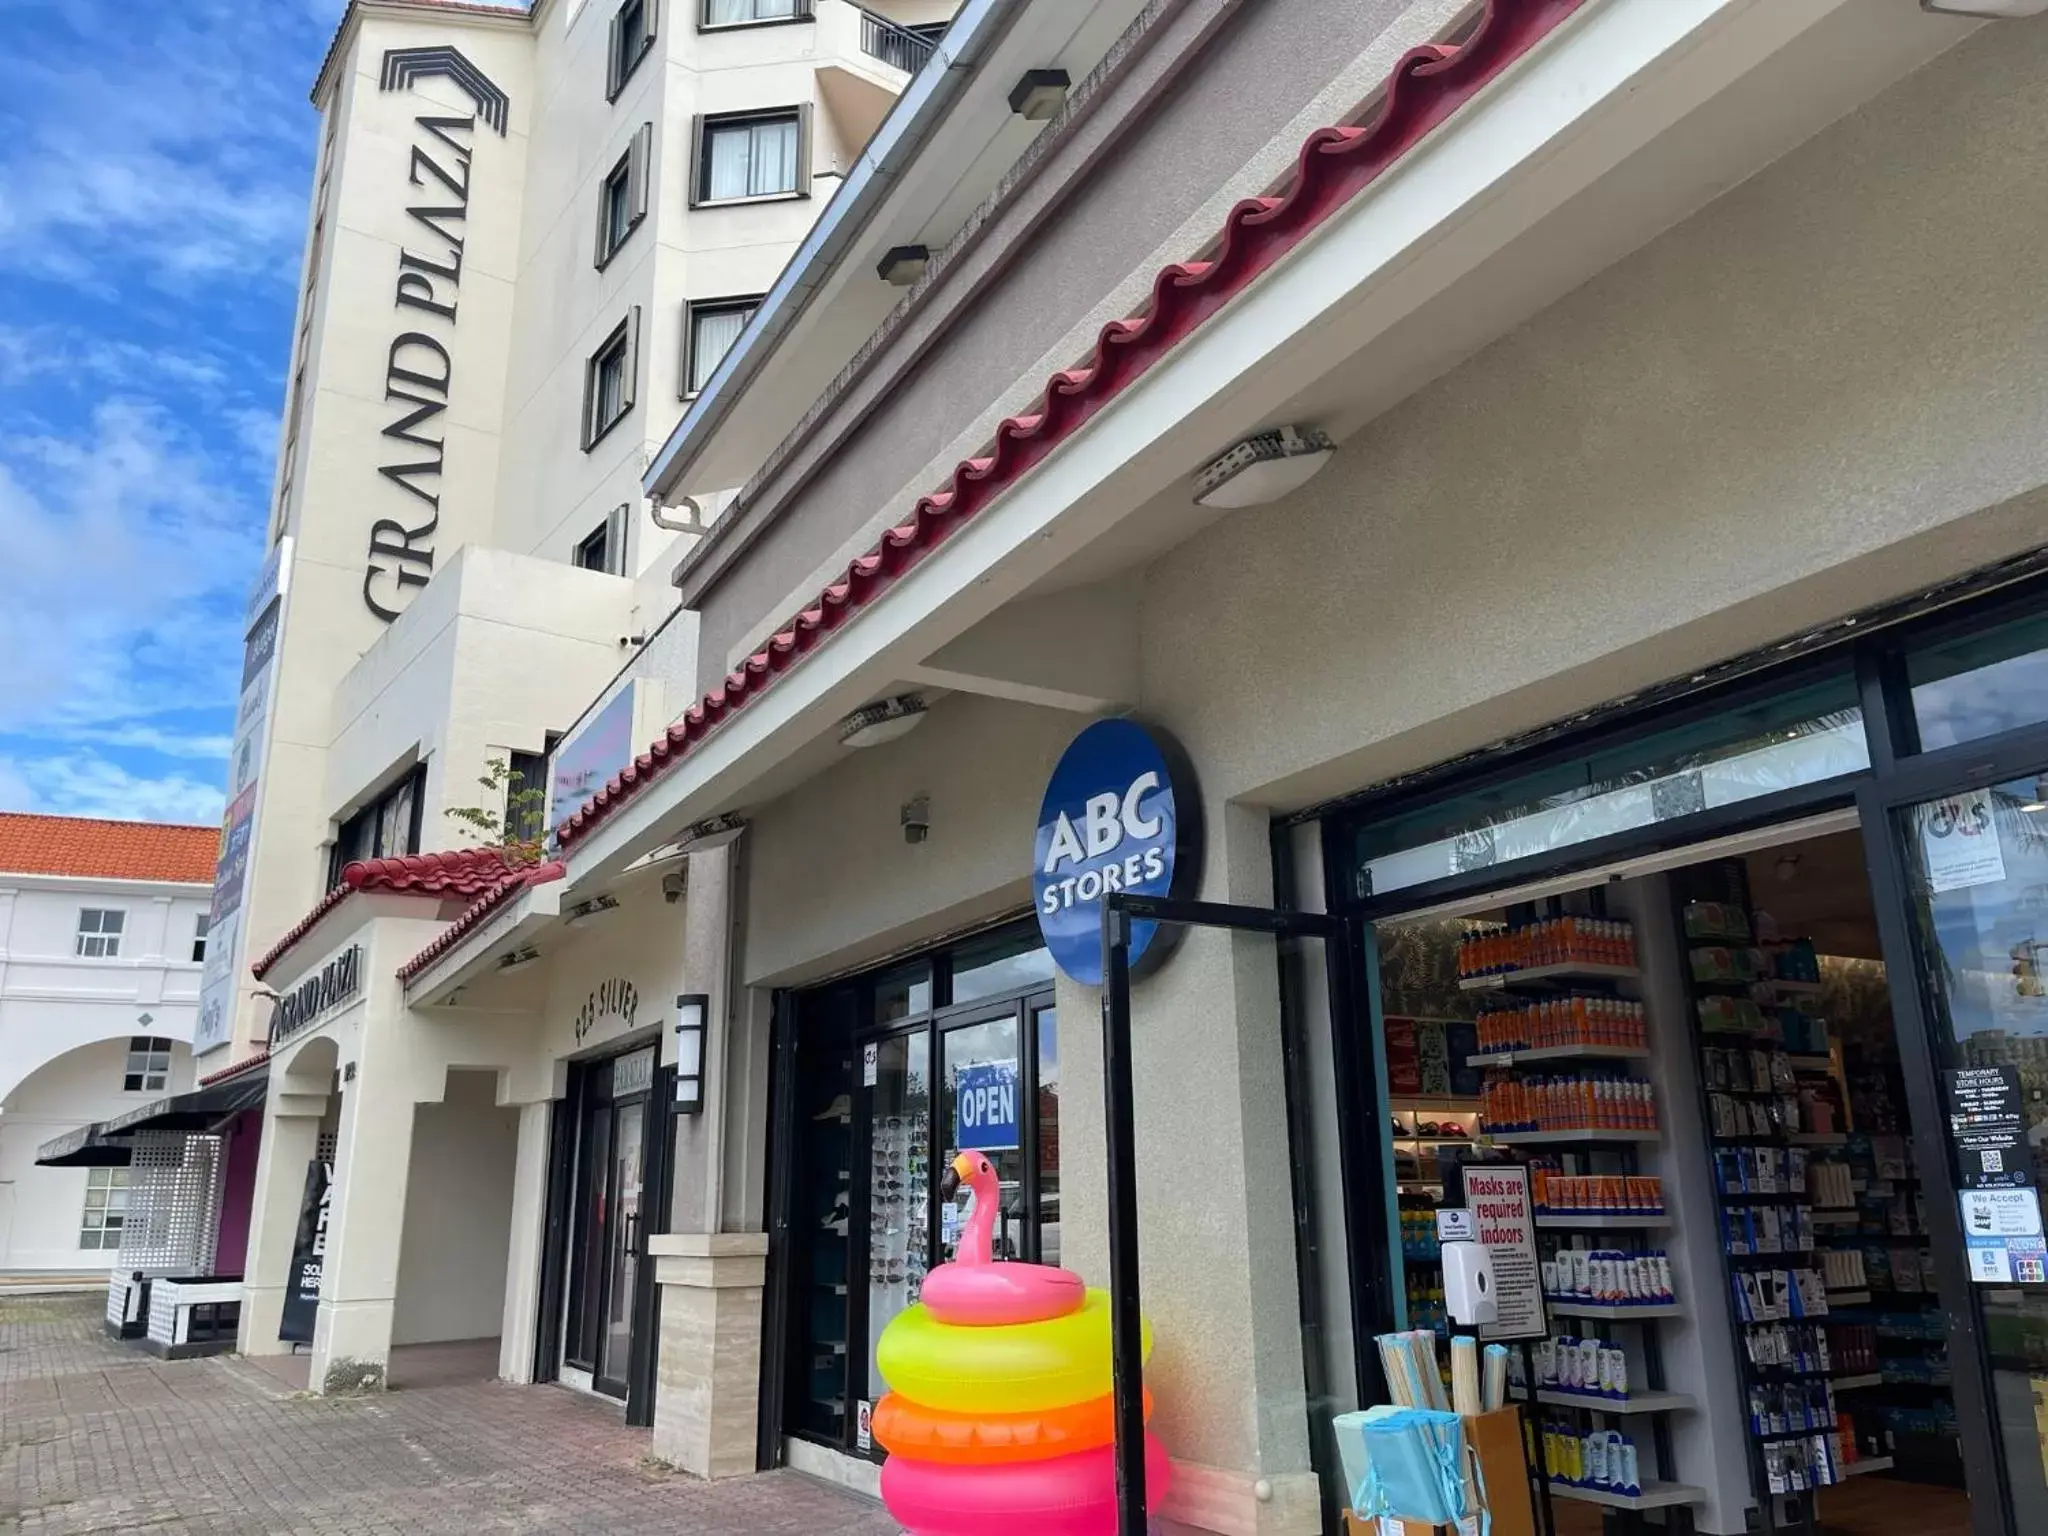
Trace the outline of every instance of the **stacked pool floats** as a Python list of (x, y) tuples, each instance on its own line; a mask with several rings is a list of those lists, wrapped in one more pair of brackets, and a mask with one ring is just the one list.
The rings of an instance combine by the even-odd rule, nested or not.
[[(997, 1174), (987, 1157), (972, 1152), (955, 1157), (950, 1174), (975, 1192), (956, 1261), (930, 1271), (920, 1301), (891, 1322), (878, 1344), (876, 1364), (892, 1390), (875, 1408), (872, 1432), (889, 1454), (880, 1479), (883, 1502), (911, 1536), (1115, 1536), (1117, 1525), (1110, 1308), (1107, 1292), (1086, 1289), (1078, 1275), (1050, 1266), (992, 1262), (992, 1244), (1000, 1192)], [(1165, 1450), (1148, 1431), (1145, 1448), (1147, 1505), (1155, 1509), (1170, 1476)], [(1143, 1351), (1149, 1359), (1152, 1339), (1146, 1326)]]

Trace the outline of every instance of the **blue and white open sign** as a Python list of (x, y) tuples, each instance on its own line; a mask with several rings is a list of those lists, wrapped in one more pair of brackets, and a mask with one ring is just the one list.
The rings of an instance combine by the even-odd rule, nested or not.
[[(1200, 815), (1179, 752), (1168, 740), (1134, 721), (1114, 718), (1089, 725), (1067, 748), (1052, 775), (1043, 800), (1034, 845), (1034, 898), (1040, 929), (1055, 963), (1074, 980), (1089, 985), (1102, 984), (1101, 922), (1103, 897), (1113, 891), (1161, 897), (1186, 893), (1198, 876)], [(1130, 948), (1134, 974), (1149, 952), (1155, 961), (1168, 950), (1155, 921), (1133, 921)]]
[(1020, 1147), (1020, 1076), (1017, 1063), (1010, 1061), (959, 1067), (955, 1077), (955, 1147), (960, 1150), (991, 1151), (1012, 1149)]

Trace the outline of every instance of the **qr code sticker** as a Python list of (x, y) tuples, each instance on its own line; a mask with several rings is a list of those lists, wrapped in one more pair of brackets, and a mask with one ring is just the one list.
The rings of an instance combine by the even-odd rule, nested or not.
[(1986, 1173), (2002, 1173), (2006, 1170), (2003, 1150), (1981, 1150), (1982, 1171)]

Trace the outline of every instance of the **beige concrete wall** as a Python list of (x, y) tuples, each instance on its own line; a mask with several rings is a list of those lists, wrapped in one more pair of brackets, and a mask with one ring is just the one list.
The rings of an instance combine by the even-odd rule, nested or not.
[(440, 1102), (419, 1105), (415, 1114), (392, 1334), (392, 1345), (497, 1337), (502, 1326), (520, 1110), (497, 1104), (495, 1073), (457, 1070), (447, 1074), (447, 1096)]
[(2048, 63), (2048, 31), (1992, 29), (1979, 34), (1496, 343), (1347, 442), (1329, 469), (1287, 502), (1231, 515), (1155, 564), (1146, 581), (1142, 667), (1145, 711), (1182, 735), (1214, 796), (1293, 805), (1427, 764), (2030, 547), (2048, 538), (2048, 298), (2010, 253), (2048, 225), (2048, 188), (2026, 168), (2048, 143), (2036, 85)]

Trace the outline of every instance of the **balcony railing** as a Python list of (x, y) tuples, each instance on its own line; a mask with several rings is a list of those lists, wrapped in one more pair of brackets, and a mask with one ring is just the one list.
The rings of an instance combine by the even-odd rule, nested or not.
[(904, 26), (861, 7), (861, 49), (872, 58), (912, 75), (916, 75), (935, 52), (941, 29), (924, 30)]

